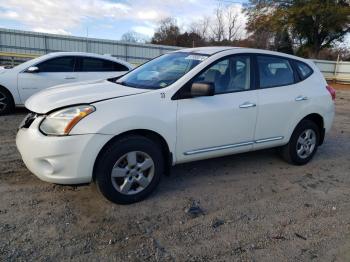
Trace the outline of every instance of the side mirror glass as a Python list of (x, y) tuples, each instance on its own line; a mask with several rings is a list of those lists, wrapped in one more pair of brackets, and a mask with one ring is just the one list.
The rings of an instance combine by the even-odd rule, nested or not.
[(215, 93), (215, 84), (211, 82), (194, 82), (191, 87), (191, 95), (192, 97), (209, 96), (213, 96)]
[(26, 71), (26, 72), (31, 73), (35, 73), (39, 72), (39, 68), (35, 66), (33, 66), (29, 67)]

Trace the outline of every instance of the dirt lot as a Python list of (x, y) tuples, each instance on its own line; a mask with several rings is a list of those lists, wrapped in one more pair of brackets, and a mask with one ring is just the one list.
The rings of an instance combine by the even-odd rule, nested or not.
[[(337, 93), (337, 113), (334, 127), (312, 162), (306, 166), (297, 167), (286, 164), (271, 150), (233, 156), (188, 164), (175, 167), (170, 177), (164, 177), (158, 190), (148, 200), (129, 206), (122, 206), (109, 203), (100, 196), (93, 185), (76, 187), (52, 185), (39, 180), (25, 168), (15, 147), (16, 128), (26, 112), (20, 111), (14, 116), (0, 117), (0, 260), (65, 260), (74, 259), (80, 261), (90, 260), (143, 261), (303, 261), (350, 261), (350, 92), (343, 89)], [(185, 210), (195, 202), (204, 212), (192, 217)]]

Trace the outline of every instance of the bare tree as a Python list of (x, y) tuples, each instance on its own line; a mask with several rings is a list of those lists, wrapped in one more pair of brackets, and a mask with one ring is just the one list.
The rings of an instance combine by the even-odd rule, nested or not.
[(227, 22), (227, 39), (230, 41), (237, 40), (239, 31), (241, 29), (241, 25), (239, 25), (239, 14), (236, 9), (231, 6), (232, 7), (228, 7), (226, 13), (225, 11), (225, 15)]
[(190, 33), (194, 33), (198, 35), (203, 39), (207, 39), (208, 38), (210, 21), (210, 17), (206, 16), (205, 15), (202, 19), (197, 22), (193, 22), (189, 27), (189, 31)]
[(218, 42), (222, 41), (225, 37), (225, 30), (224, 13), (223, 9), (220, 5), (215, 11), (215, 14), (213, 23), (211, 27), (212, 36), (213, 40)]
[(239, 23), (239, 14), (237, 10), (234, 5), (227, 5), (223, 6), (221, 5), (215, 10), (215, 14), (212, 21), (211, 32), (212, 34), (210, 38), (216, 42), (226, 41), (231, 42), (238, 39), (241, 26)]

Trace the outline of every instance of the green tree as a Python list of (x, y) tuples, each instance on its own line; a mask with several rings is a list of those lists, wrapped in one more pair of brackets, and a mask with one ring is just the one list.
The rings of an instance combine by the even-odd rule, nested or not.
[(276, 33), (274, 41), (274, 48), (276, 51), (285, 53), (290, 54), (294, 54), (293, 49), (293, 44), (289, 34), (287, 30), (285, 28), (284, 30), (280, 32), (280, 31)]
[(271, 33), (273, 38), (276, 37), (276, 32), (282, 32), (285, 30), (292, 33), (293, 39), (302, 51), (299, 51), (312, 57), (317, 57), (322, 49), (330, 47), (337, 41), (341, 41), (346, 34), (350, 31), (350, 6), (349, 1), (345, 0), (251, 0), (245, 9), (248, 16), (247, 30), (253, 34), (259, 34), (262, 29)]

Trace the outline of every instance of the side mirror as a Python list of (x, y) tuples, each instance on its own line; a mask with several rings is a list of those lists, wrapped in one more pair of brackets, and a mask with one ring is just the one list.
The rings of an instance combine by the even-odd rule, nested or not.
[(194, 82), (191, 87), (191, 95), (192, 97), (209, 96), (213, 96), (215, 93), (215, 84), (211, 82)]
[(35, 73), (39, 72), (39, 68), (35, 66), (33, 66), (29, 67), (26, 71), (26, 72), (31, 73)]

